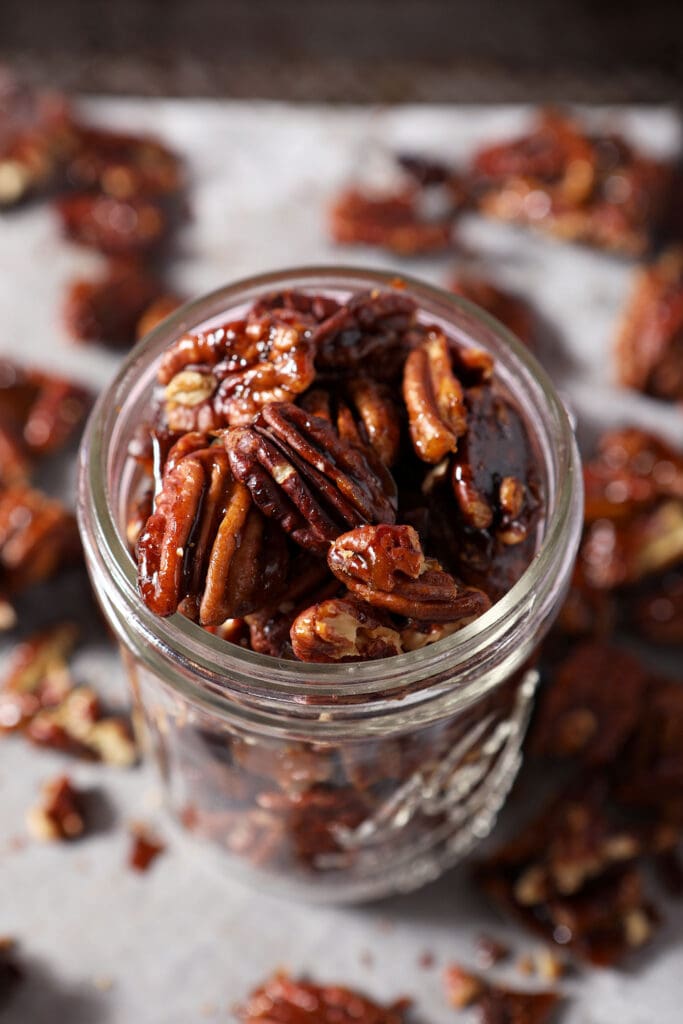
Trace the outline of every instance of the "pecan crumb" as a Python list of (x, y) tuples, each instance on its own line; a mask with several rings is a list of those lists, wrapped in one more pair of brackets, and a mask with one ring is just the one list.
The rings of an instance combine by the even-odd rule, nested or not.
[(68, 776), (62, 775), (46, 783), (42, 788), (40, 802), (28, 811), (27, 824), (30, 834), (36, 839), (42, 841), (71, 840), (79, 837), (84, 833), (86, 825), (84, 818), (83, 795), (73, 784)]
[(165, 844), (145, 825), (141, 823), (135, 823), (131, 828), (130, 834), (131, 838), (131, 843), (128, 860), (128, 864), (133, 870), (143, 873), (150, 869), (153, 863), (166, 849)]

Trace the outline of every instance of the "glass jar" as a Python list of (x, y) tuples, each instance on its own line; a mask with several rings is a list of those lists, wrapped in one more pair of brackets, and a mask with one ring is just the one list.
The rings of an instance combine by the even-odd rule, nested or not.
[(138, 595), (135, 566), (124, 537), (131, 475), (127, 447), (150, 405), (159, 355), (185, 331), (235, 316), (264, 293), (295, 288), (341, 296), (360, 289), (393, 286), (390, 275), (358, 269), (309, 268), (264, 275), (221, 289), (178, 310), (135, 348), (93, 412), (82, 447), (79, 492), (79, 518), (90, 575), (108, 621), (120, 641), (135, 697), (142, 711), (170, 810), (178, 824), (224, 856), (223, 870), (302, 899), (333, 902), (372, 898), (416, 887), (438, 876), (488, 833), (521, 765), (521, 746), (537, 680), (533, 658), (566, 593), (583, 519), (580, 465), (572, 429), (562, 402), (536, 359), (497, 322), (465, 300), (408, 278), (403, 281), (425, 319), (442, 324), (459, 343), (487, 349), (496, 359), (497, 380), (523, 413), (537, 456), (546, 509), (538, 553), (517, 583), (481, 618), (450, 637), (411, 653), (372, 662), (324, 665), (278, 660), (225, 642), (177, 614), (166, 620), (151, 614)]

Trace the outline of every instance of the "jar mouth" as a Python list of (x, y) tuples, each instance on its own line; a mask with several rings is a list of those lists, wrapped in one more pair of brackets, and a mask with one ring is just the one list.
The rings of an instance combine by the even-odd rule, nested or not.
[[(360, 704), (374, 697), (391, 702), (419, 681), (430, 680), (429, 695), (456, 690), (463, 701), (475, 698), (496, 682), (485, 678), (486, 652), (494, 652), (498, 679), (503, 666), (513, 670), (531, 653), (554, 614), (573, 565), (581, 529), (582, 487), (579, 456), (569, 416), (549, 377), (528, 349), (495, 319), (465, 299), (408, 276), (357, 267), (331, 265), (278, 270), (245, 279), (185, 304), (135, 346), (110, 386), (100, 396), (91, 415), (81, 447), (78, 512), (89, 567), (99, 594), (123, 641), (136, 637), (142, 656), (157, 665), (164, 661), (167, 676), (171, 662), (182, 665), (184, 681), (173, 672), (168, 682), (179, 687), (188, 698), (234, 713), (235, 701), (257, 699), (273, 705), (305, 705), (319, 716), (326, 705), (338, 707), (339, 702)], [(303, 663), (260, 654), (217, 638), (180, 614), (162, 620), (147, 608), (137, 590), (136, 568), (117, 519), (113, 456), (132, 396), (163, 350), (183, 333), (275, 289), (305, 289), (331, 292), (395, 286), (398, 281), (430, 317), (440, 318), (478, 346), (493, 349), (498, 377), (519, 403), (545, 465), (544, 497), (547, 512), (541, 544), (527, 569), (505, 595), (477, 620), (450, 636), (417, 651), (373, 661), (338, 664)], [(533, 616), (535, 637), (520, 645), (519, 630)], [(409, 700), (422, 700), (416, 692)]]

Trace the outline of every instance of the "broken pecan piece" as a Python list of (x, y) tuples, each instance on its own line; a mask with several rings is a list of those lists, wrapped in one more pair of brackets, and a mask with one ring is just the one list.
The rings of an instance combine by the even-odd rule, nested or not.
[(552, 991), (543, 991), (525, 992), (494, 984), (456, 964), (452, 964), (447, 967), (444, 977), (444, 982), (447, 998), (450, 1004), (458, 1010), (474, 1005), (478, 1008), (480, 1024), (548, 1024), (561, 1000), (561, 995)]
[(27, 826), (32, 836), (41, 841), (70, 840), (80, 837), (85, 829), (84, 811), (82, 795), (65, 774), (47, 782), (42, 790), (40, 802), (30, 810), (27, 816)]
[(157, 614), (167, 616), (179, 610), (206, 625), (219, 625), (230, 617), (240, 616), (261, 606), (273, 590), (281, 584), (286, 572), (287, 552), (284, 540), (253, 505), (248, 490), (232, 476), (226, 452), (220, 445), (193, 451), (180, 458), (164, 476), (154, 509), (138, 541), (139, 588), (146, 604)]
[(440, 462), (448, 453), (457, 451), (458, 439), (468, 430), (463, 390), (460, 382), (453, 373), (449, 348), (446, 337), (439, 331), (431, 330), (423, 342), (409, 354), (405, 364), (403, 382), (403, 394), (408, 413), (411, 438), (417, 455), (424, 461), (434, 464)]
[(173, 224), (169, 213), (165, 206), (153, 198), (148, 198), (138, 195), (121, 198), (100, 193), (76, 193), (59, 199), (55, 205), (65, 236), (74, 242), (114, 257), (140, 256), (147, 257), (168, 243)]
[(222, 436), (235, 477), (248, 487), (256, 504), (268, 516), (274, 518), (297, 543), (324, 554), (329, 543), (347, 527), (366, 522), (394, 522), (396, 502), (395, 486), (387, 471), (380, 478), (361, 450), (338, 437), (329, 423), (289, 403), (271, 403), (264, 407), (252, 426), (233, 428)]
[(435, 560), (425, 558), (417, 533), (410, 525), (368, 525), (357, 528), (338, 537), (329, 548), (328, 564), (332, 572), (356, 596), (369, 604), (409, 618), (431, 622), (460, 622), (463, 626), (476, 618), (490, 607), (490, 601), (483, 592), (457, 583)]
[(297, 981), (282, 973), (277, 973), (251, 994), (245, 1005), (237, 1009), (237, 1017), (245, 1024), (299, 1024), (404, 1024), (404, 1011), (409, 1007), (409, 1001), (404, 999), (384, 1007), (357, 992), (335, 985), (319, 985), (310, 981)]
[(248, 423), (264, 404), (291, 399), (308, 388), (315, 377), (312, 329), (315, 322), (312, 317), (289, 310), (274, 310), (225, 324), (212, 330), (183, 336), (163, 356), (158, 371), (159, 382), (165, 387), (165, 411), (168, 428), (175, 431), (212, 430), (225, 426)]
[(63, 623), (45, 631), (31, 636), (16, 646), (12, 651), (9, 667), (0, 687), (0, 731), (23, 728), (42, 709), (55, 706), (61, 703), (74, 686), (67, 663), (76, 641), (78, 630), (73, 623)]
[(296, 657), (305, 662), (339, 662), (374, 659), (388, 657), (402, 652), (400, 633), (390, 625), (388, 619), (369, 605), (352, 598), (330, 599), (314, 605), (299, 614), (292, 624), (290, 633), (293, 651)]

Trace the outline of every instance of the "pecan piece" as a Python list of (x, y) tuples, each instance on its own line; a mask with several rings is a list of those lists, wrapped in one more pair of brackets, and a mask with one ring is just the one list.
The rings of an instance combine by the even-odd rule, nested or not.
[(104, 275), (94, 279), (78, 278), (70, 283), (63, 306), (63, 315), (67, 328), (74, 339), (82, 341), (97, 341), (114, 346), (128, 346), (136, 340), (137, 326), (140, 318), (160, 293), (161, 285), (157, 278), (141, 265), (134, 261), (118, 260), (110, 261)]
[(398, 286), (392, 291), (369, 291), (355, 294), (315, 328), (313, 336), (316, 368), (323, 371), (351, 370), (362, 366), (370, 371), (370, 375), (384, 379), (395, 376), (396, 363), (401, 367), (410, 343), (410, 333), (416, 326), (416, 305), (414, 299), (403, 293)]
[(478, 1008), (480, 1024), (549, 1024), (561, 1000), (560, 994), (552, 991), (541, 991), (525, 992), (494, 984), (456, 964), (452, 964), (445, 970), (444, 981), (448, 1002), (458, 1010), (473, 1005)]
[(301, 400), (301, 406), (313, 415), (323, 418), (334, 425), (340, 438), (362, 448), (371, 448), (383, 463), (389, 467), (394, 464), (398, 456), (400, 444), (400, 423), (398, 409), (387, 386), (370, 378), (357, 377), (349, 380), (338, 390), (316, 388), (306, 393)]
[(184, 335), (167, 351), (160, 362), (157, 379), (166, 389), (165, 413), (168, 427), (173, 431), (212, 430), (225, 426), (248, 423), (264, 404), (291, 399), (308, 388), (315, 377), (312, 327), (315, 322), (310, 316), (289, 310), (274, 310), (223, 325), (207, 332)]
[(462, 386), (453, 372), (448, 344), (445, 335), (432, 329), (421, 344), (411, 352), (407, 359), (403, 373), (403, 395), (406, 405), (410, 427), (410, 435), (417, 455), (425, 462), (436, 463), (449, 453), (457, 450), (458, 440), (467, 430), (467, 417)]
[[(3, 446), (0, 474), (9, 482), (7, 459), (21, 460), (27, 456), (41, 456), (59, 451), (66, 445), (85, 417), (92, 398), (86, 389), (68, 380), (33, 369), (25, 369), (8, 360), (0, 360), (0, 406), (2, 413), (0, 424), (0, 442)], [(15, 471), (15, 479), (20, 479), (20, 471)]]
[(82, 835), (85, 829), (84, 811), (82, 795), (65, 774), (47, 782), (42, 790), (40, 803), (31, 808), (27, 816), (27, 826), (32, 836), (41, 841), (72, 840)]
[(277, 973), (251, 994), (246, 1004), (237, 1010), (237, 1017), (245, 1024), (272, 1024), (276, 1021), (280, 1024), (404, 1024), (404, 1012), (410, 1004), (406, 999), (399, 1000), (388, 1006), (383, 1006), (356, 992), (337, 985), (320, 985), (310, 981), (295, 980), (283, 973)]
[(155, 199), (137, 195), (124, 198), (98, 193), (78, 193), (60, 198), (55, 205), (65, 236), (72, 241), (111, 256), (139, 256), (146, 257), (157, 251), (168, 242), (172, 227), (172, 220), (166, 208)]
[(460, 622), (463, 626), (479, 616), (490, 607), (490, 601), (483, 592), (457, 583), (435, 560), (425, 558), (417, 533), (408, 525), (385, 526), (367, 526), (357, 528), (337, 538), (328, 551), (328, 564), (332, 572), (354, 594), (369, 604), (409, 618), (432, 622)]
[(138, 542), (139, 587), (146, 604), (158, 615), (169, 615), (179, 610), (206, 625), (219, 625), (228, 618), (242, 615), (257, 608), (282, 581), (286, 572), (287, 554), (284, 538), (270, 526), (252, 503), (248, 490), (232, 476), (226, 451), (218, 445), (186, 454), (165, 474), (150, 517)]
[(40, 633), (35, 634), (16, 646), (12, 652), (9, 668), (0, 688), (0, 731), (22, 728), (42, 709), (60, 704), (74, 686), (66, 663), (76, 641), (78, 630), (73, 623), (64, 623)]
[(379, 477), (361, 450), (339, 438), (329, 423), (289, 403), (271, 403), (263, 409), (252, 426), (233, 428), (223, 436), (235, 477), (248, 487), (255, 502), (267, 516), (274, 518), (297, 543), (324, 554), (329, 543), (347, 527), (366, 522), (394, 522), (396, 499), (395, 488), (388, 472)]
[(149, 870), (154, 862), (165, 850), (165, 844), (143, 823), (137, 822), (132, 825), (130, 832), (131, 844), (128, 859), (129, 866), (135, 871), (143, 873)]
[(386, 617), (367, 604), (353, 599), (338, 598), (324, 601), (309, 608), (299, 614), (292, 624), (290, 633), (293, 651), (296, 657), (305, 662), (344, 662), (389, 657), (402, 652), (400, 633), (391, 626)]

